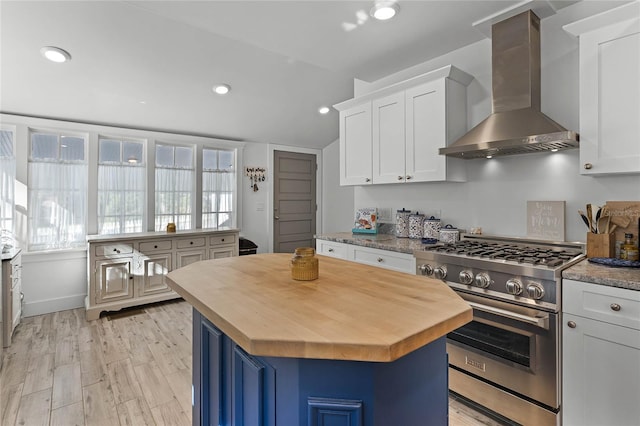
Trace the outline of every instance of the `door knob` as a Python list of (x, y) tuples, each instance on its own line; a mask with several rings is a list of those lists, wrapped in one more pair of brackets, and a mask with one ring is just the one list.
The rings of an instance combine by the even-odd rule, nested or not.
[(275, 216), (274, 218), (275, 220), (279, 220), (280, 219), (279, 216)]
[(592, 168), (592, 164), (590, 163), (585, 163), (583, 167), (584, 167), (584, 169), (588, 170)]

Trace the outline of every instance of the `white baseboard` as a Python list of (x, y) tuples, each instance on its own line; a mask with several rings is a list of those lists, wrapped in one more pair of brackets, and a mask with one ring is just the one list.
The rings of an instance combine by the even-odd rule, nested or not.
[(61, 311), (79, 308), (84, 308), (85, 302), (86, 294), (79, 294), (75, 295), (71, 295), (59, 298), (24, 303), (22, 317), (27, 317), (51, 313)]

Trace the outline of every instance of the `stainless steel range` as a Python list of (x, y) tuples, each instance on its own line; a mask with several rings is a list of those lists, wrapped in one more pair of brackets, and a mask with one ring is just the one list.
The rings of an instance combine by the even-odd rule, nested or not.
[(415, 251), (417, 274), (443, 280), (473, 307), (473, 321), (447, 335), (447, 348), (449, 356), (449, 386), (451, 390), (518, 423), (536, 425), (560, 425), (561, 377), (560, 330), (559, 326), (561, 271), (584, 258), (584, 246), (579, 243), (554, 242), (481, 235), (464, 235), (461, 241), (453, 245), (425, 246), (424, 251)]

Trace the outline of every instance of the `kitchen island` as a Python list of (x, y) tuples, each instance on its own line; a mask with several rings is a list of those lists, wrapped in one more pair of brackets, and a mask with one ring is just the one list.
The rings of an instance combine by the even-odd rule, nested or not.
[(319, 278), (312, 281), (296, 281), (291, 278), (289, 267), (290, 254), (261, 254), (257, 255), (197, 262), (168, 274), (168, 284), (193, 306), (193, 371), (194, 401), (193, 424), (272, 425), (360, 425), (367, 426), (402, 425), (446, 425), (448, 414), (447, 356), (445, 346), (445, 334), (472, 320), (472, 309), (445, 284), (439, 281), (318, 255), (320, 266)]

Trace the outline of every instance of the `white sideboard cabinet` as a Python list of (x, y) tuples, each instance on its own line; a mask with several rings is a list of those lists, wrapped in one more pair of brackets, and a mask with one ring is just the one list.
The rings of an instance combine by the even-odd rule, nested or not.
[(340, 113), (340, 185), (359, 185), (438, 181), (464, 181), (466, 177), (464, 164), (462, 160), (439, 155), (438, 150), (461, 137), (466, 131), (466, 87), (474, 78), (451, 65), (442, 68), (341, 103), (334, 106)]
[(180, 231), (176, 233), (154, 232), (136, 234), (89, 236), (88, 241), (88, 288), (85, 303), (87, 320), (97, 319), (102, 311), (116, 311), (123, 308), (172, 299), (180, 297), (166, 284), (166, 275), (171, 271), (197, 261), (238, 255), (239, 247), (238, 229), (214, 230), (202, 230)]
[(564, 26), (563, 28), (572, 35), (579, 37), (580, 149), (581, 173), (587, 175), (640, 173), (640, 2), (636, 1), (605, 12)]
[(640, 291), (618, 288), (564, 279), (563, 284), (562, 374), (563, 378), (562, 417), (564, 426), (639, 425), (640, 419)]

